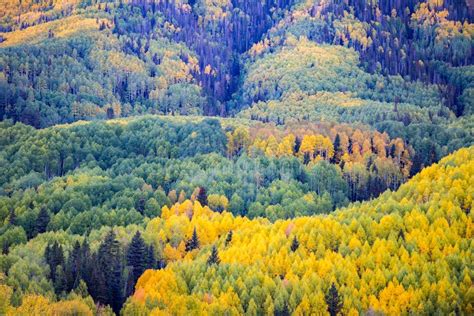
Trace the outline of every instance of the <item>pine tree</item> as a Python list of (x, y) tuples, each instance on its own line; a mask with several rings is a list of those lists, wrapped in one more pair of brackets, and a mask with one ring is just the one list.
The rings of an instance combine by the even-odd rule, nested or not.
[(44, 254), (46, 262), (50, 267), (50, 278), (53, 282), (54, 283), (56, 276), (56, 271), (57, 267), (61, 265), (62, 267), (64, 264), (64, 255), (62, 247), (56, 240), (53, 244), (48, 244), (45, 250), (45, 254)]
[(215, 245), (212, 248), (210, 257), (208, 258), (207, 263), (210, 266), (214, 264), (219, 265), (220, 261), (219, 254), (218, 256), (218, 251)]
[(199, 192), (197, 196), (197, 199), (202, 206), (208, 205), (208, 201), (207, 196), (206, 189), (202, 187), (200, 187), (199, 190)]
[(147, 256), (146, 265), (148, 269), (153, 269), (157, 268), (157, 261), (155, 255), (155, 251), (153, 245), (150, 245), (147, 249)]
[(78, 286), (81, 279), (83, 265), (82, 250), (79, 241), (76, 241), (70, 254), (68, 258), (65, 270), (66, 280), (66, 291), (70, 291), (74, 289)]
[(200, 246), (199, 237), (198, 239), (196, 228), (194, 228), (192, 236), (186, 243), (186, 251), (191, 251), (195, 249), (198, 249)]
[[(100, 245), (97, 255), (97, 262), (94, 267), (95, 271), (94, 272), (93, 282), (97, 282), (97, 284), (92, 284), (92, 286), (97, 286), (97, 299), (102, 303), (111, 306), (115, 313), (119, 313), (121, 307), (124, 301), (124, 287), (122, 259), (120, 245), (113, 230), (111, 230)], [(91, 287), (88, 283), (89, 288)]]
[(232, 240), (233, 235), (233, 231), (231, 229), (227, 235), (225, 242), (225, 246), (228, 246)]
[(127, 262), (128, 266), (132, 267), (132, 273), (131, 271), (132, 276), (133, 284), (135, 284), (140, 276), (145, 271), (147, 264), (148, 255), (146, 245), (138, 230), (132, 239), (132, 240), (128, 249), (127, 254)]
[(53, 283), (54, 288), (56, 295), (59, 295), (67, 290), (67, 283), (66, 276), (64, 271), (63, 266), (60, 265), (56, 267), (55, 272), (55, 279)]
[(336, 316), (341, 310), (343, 306), (343, 303), (336, 288), (334, 283), (333, 282), (325, 298), (327, 305), (328, 305), (327, 310), (331, 316)]
[(291, 250), (291, 251), (295, 252), (299, 247), (299, 242), (296, 236), (295, 235), (292, 241), (291, 248), (290, 246)]
[(9, 224), (12, 225), (16, 225), (16, 214), (14, 209), (12, 208), (11, 207), (9, 214)]
[(297, 136), (296, 135), (294, 147), (294, 152), (297, 153), (298, 153), (301, 145), (301, 138)]
[(36, 221), (36, 225), (35, 227), (36, 233), (40, 234), (46, 232), (47, 228), (48, 225), (50, 221), (50, 217), (49, 213), (45, 207), (43, 207), (41, 208)]
[(331, 163), (335, 164), (339, 164), (340, 161), (343, 153), (342, 154), (341, 142), (339, 134), (337, 134), (335, 138), (333, 146), (334, 146), (334, 154), (332, 158), (331, 159)]

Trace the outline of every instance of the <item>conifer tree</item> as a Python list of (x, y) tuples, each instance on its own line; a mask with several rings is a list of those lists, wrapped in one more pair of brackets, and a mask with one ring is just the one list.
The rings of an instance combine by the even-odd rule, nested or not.
[(153, 245), (150, 245), (147, 249), (147, 260), (146, 262), (147, 268), (152, 269), (158, 268), (157, 267), (157, 261), (155, 255), (155, 251)]
[(79, 242), (80, 241), (76, 241), (70, 254), (67, 261), (65, 270), (66, 280), (66, 291), (70, 291), (74, 289), (78, 286), (81, 279), (83, 263), (82, 252), (81, 246)]
[(200, 246), (199, 237), (198, 239), (196, 228), (194, 228), (192, 236), (186, 243), (186, 251), (191, 251), (195, 249), (198, 249)]
[(132, 273), (131, 271), (133, 283), (134, 285), (138, 279), (145, 270), (147, 265), (148, 255), (146, 245), (138, 230), (132, 239), (129, 248), (127, 252), (127, 263), (132, 269)]
[(53, 285), (56, 279), (56, 270), (58, 266), (64, 266), (64, 255), (62, 247), (56, 240), (53, 244), (48, 244), (48, 245), (45, 250), (45, 259), (47, 263), (50, 267), (50, 278), (53, 282)]
[(296, 236), (295, 235), (292, 241), (291, 247), (290, 247), (293, 252), (295, 252), (299, 247), (299, 242)]
[(335, 138), (333, 146), (334, 146), (334, 154), (332, 158), (331, 159), (331, 163), (338, 164), (339, 164), (343, 153), (342, 150), (341, 146), (341, 142), (339, 134), (337, 134)]
[(201, 187), (199, 188), (199, 192), (197, 196), (197, 199), (202, 206), (208, 205), (207, 193), (205, 188)]
[(93, 267), (99, 271), (95, 271), (95, 281), (98, 282), (98, 298), (102, 300), (103, 303), (111, 306), (114, 311), (118, 314), (123, 303), (123, 271), (121, 252), (120, 245), (113, 230), (111, 230), (107, 235), (105, 239), (100, 246), (97, 255), (97, 264)]
[(36, 228), (36, 233), (40, 234), (46, 232), (47, 228), (48, 225), (50, 221), (50, 217), (49, 213), (45, 207), (43, 207), (41, 208), (36, 221), (36, 225), (35, 230)]
[(16, 225), (16, 217), (15, 210), (12, 208), (11, 207), (9, 214), (9, 224), (12, 225)]
[(228, 246), (232, 240), (233, 235), (233, 231), (231, 229), (227, 235), (225, 242), (225, 246)]
[(336, 316), (341, 310), (343, 306), (343, 303), (341, 298), (336, 288), (334, 283), (333, 282), (325, 298), (327, 305), (327, 310), (331, 316)]
[(208, 258), (207, 263), (210, 266), (214, 264), (219, 265), (220, 261), (219, 254), (218, 256), (218, 251), (215, 245), (212, 248), (210, 257)]

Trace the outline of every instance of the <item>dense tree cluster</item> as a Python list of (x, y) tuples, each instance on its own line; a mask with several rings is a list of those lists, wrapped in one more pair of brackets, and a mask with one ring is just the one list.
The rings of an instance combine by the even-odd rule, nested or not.
[[(171, 263), (163, 270), (145, 272), (138, 282), (135, 293), (128, 301), (123, 311), (132, 315), (161, 311), (178, 314), (195, 312), (249, 314), (278, 314), (285, 313), (308, 314), (312, 311), (327, 310), (330, 315), (342, 314), (353, 315), (368, 313), (400, 314), (458, 313), (469, 314), (473, 312), (472, 299), (472, 277), (470, 252), (472, 240), (472, 174), (474, 166), (474, 148), (470, 147), (445, 158), (437, 165), (427, 168), (394, 193), (387, 193), (376, 200), (354, 205), (328, 216), (304, 217), (272, 223), (265, 220), (252, 220), (215, 213), (199, 204), (187, 202), (163, 213), (164, 217), (151, 220), (144, 234), (152, 237)], [(199, 252), (186, 253), (176, 234), (176, 226), (183, 228), (180, 239), (190, 235), (196, 226), (202, 248)], [(226, 233), (229, 229), (233, 232), (232, 243), (226, 243)], [(219, 265), (209, 264), (218, 252)], [(176, 239), (174, 247), (166, 243)]]
[(308, 315), (316, 311), (333, 315), (474, 314), (472, 274), (474, 134), (473, 10), (465, 0), (368, 1), (364, 0), (110, 0), (6, 0), (0, 12), (0, 315), (111, 315), (184, 314)]

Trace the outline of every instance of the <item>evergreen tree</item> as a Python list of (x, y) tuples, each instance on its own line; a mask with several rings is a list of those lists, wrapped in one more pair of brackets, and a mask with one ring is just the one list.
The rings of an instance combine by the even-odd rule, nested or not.
[(233, 231), (231, 229), (227, 235), (225, 242), (225, 246), (228, 246), (232, 240), (233, 235)]
[(208, 205), (207, 193), (205, 188), (201, 187), (200, 186), (199, 191), (197, 197), (197, 199), (200, 203), (203, 206)]
[(138, 279), (145, 270), (147, 266), (148, 256), (146, 245), (138, 230), (132, 239), (132, 240), (128, 249), (127, 254), (127, 264), (132, 268), (131, 273), (131, 277), (133, 281), (134, 286)]
[(9, 224), (12, 225), (16, 225), (16, 216), (14, 208), (11, 208), (9, 214)]
[(50, 217), (49, 213), (45, 207), (43, 207), (41, 208), (36, 221), (36, 225), (35, 229), (37, 234), (40, 234), (46, 232), (47, 228), (48, 225), (50, 221)]
[(153, 245), (150, 245), (147, 249), (147, 260), (146, 262), (147, 268), (152, 269), (158, 268), (157, 267), (157, 261), (155, 255), (155, 251)]
[(294, 152), (297, 153), (298, 153), (301, 146), (301, 143), (302, 141), (300, 137), (296, 136), (295, 141), (294, 148)]
[(79, 241), (76, 241), (70, 254), (68, 258), (65, 271), (66, 279), (66, 291), (70, 291), (76, 288), (79, 284), (81, 278), (82, 272), (83, 262), (81, 245), (80, 245)]
[(191, 251), (195, 249), (198, 249), (200, 246), (199, 237), (198, 239), (196, 228), (194, 228), (192, 236), (186, 243), (186, 251)]
[(307, 152), (304, 153), (303, 162), (306, 166), (310, 161), (311, 160), (310, 156), (311, 155)]
[(337, 134), (335, 138), (333, 146), (334, 146), (334, 154), (332, 158), (331, 159), (331, 163), (335, 164), (339, 164), (343, 153), (342, 150), (341, 146), (341, 142), (339, 134)]
[(290, 246), (291, 250), (291, 251), (295, 252), (299, 247), (299, 242), (296, 236), (295, 235), (292, 241), (291, 248)]
[[(97, 255), (97, 263), (94, 267), (94, 277), (93, 281), (98, 283), (91, 285), (94, 286), (98, 286), (97, 291), (97, 299), (102, 303), (111, 306), (115, 313), (119, 313), (121, 307), (124, 301), (123, 280), (123, 271), (121, 250), (120, 245), (113, 230), (111, 230), (100, 245)], [(88, 283), (89, 288), (91, 287)]]
[(55, 272), (55, 279), (53, 283), (54, 288), (56, 295), (59, 295), (64, 292), (67, 291), (67, 283), (66, 276), (64, 271), (63, 266), (60, 265), (56, 267)]
[(218, 251), (215, 245), (212, 248), (210, 257), (208, 258), (207, 263), (210, 266), (214, 264), (219, 265), (220, 261), (219, 254), (218, 256)]
[(52, 245), (48, 244), (45, 250), (45, 254), (44, 254), (46, 262), (49, 265), (50, 269), (50, 278), (53, 282), (53, 284), (55, 283), (56, 279), (56, 271), (58, 266), (64, 266), (64, 255), (62, 247), (56, 240)]
[(343, 306), (343, 303), (336, 288), (334, 283), (333, 282), (325, 298), (327, 305), (327, 310), (331, 316), (336, 316), (341, 310)]

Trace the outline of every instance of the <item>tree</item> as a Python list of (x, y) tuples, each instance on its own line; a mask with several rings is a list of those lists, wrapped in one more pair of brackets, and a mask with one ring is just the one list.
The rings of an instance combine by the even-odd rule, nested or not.
[(219, 265), (220, 261), (219, 254), (218, 256), (218, 251), (215, 245), (213, 245), (211, 252), (211, 254), (207, 261), (207, 263), (209, 266), (214, 265), (214, 264)]
[(343, 303), (334, 283), (333, 282), (325, 298), (327, 305), (327, 310), (331, 316), (336, 316), (341, 310), (343, 306)]
[(67, 261), (65, 269), (66, 279), (67, 284), (66, 289), (68, 291), (75, 289), (79, 284), (82, 275), (83, 263), (87, 260), (82, 257), (83, 251), (79, 241), (76, 241), (70, 254)]
[(228, 246), (232, 240), (233, 235), (233, 231), (231, 229), (227, 235), (225, 242), (225, 246)]
[(155, 251), (153, 245), (150, 245), (147, 249), (147, 258), (146, 265), (147, 263), (147, 268), (153, 269), (157, 267), (157, 261), (155, 255)]
[(295, 235), (292, 241), (291, 248), (290, 246), (291, 250), (291, 251), (295, 252), (299, 247), (299, 242), (296, 236)]
[(204, 206), (208, 204), (207, 193), (206, 194), (206, 189), (202, 187), (200, 187), (199, 190), (199, 192), (197, 196), (197, 200), (199, 201), (202, 206)]
[(12, 225), (16, 225), (16, 214), (14, 208), (11, 208), (9, 214), (9, 224)]
[(186, 242), (186, 251), (191, 251), (200, 247), (200, 244), (196, 229), (194, 226), (194, 228), (193, 233), (191, 238)]
[(98, 284), (88, 284), (89, 289), (94, 286), (98, 288), (96, 298), (103, 303), (111, 306), (114, 312), (118, 313), (120, 310), (123, 303), (123, 271), (121, 250), (120, 245), (113, 230), (110, 230), (101, 244), (97, 254), (97, 263), (94, 267), (96, 271), (92, 272), (96, 275), (95, 281)]
[(134, 286), (138, 279), (143, 273), (147, 267), (148, 255), (146, 245), (138, 230), (132, 239), (132, 240), (128, 249), (127, 254), (127, 265), (132, 267), (131, 275), (133, 286)]
[(58, 266), (64, 266), (64, 255), (62, 247), (56, 240), (53, 244), (48, 244), (45, 250), (45, 254), (44, 254), (46, 262), (50, 267), (50, 278), (53, 282), (54, 283), (56, 279), (56, 270)]
[(341, 143), (340, 135), (338, 133), (335, 138), (333, 146), (334, 146), (334, 154), (332, 158), (331, 159), (331, 163), (335, 164), (339, 164), (341, 160), (342, 155), (344, 154), (342, 150)]
[(43, 207), (41, 208), (36, 221), (36, 225), (35, 229), (38, 234), (40, 234), (46, 232), (47, 228), (48, 225), (50, 221), (50, 217), (49, 213), (45, 207)]

